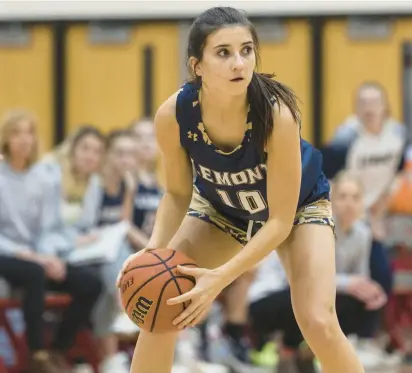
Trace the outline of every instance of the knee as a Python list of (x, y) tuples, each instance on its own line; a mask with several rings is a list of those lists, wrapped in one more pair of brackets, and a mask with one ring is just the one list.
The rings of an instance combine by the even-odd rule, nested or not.
[(334, 307), (329, 309), (326, 307), (314, 307), (301, 310), (295, 312), (298, 323), (304, 335), (311, 339), (315, 338), (318, 339), (329, 340), (333, 339), (336, 334), (339, 333), (340, 329), (339, 323), (336, 315)]

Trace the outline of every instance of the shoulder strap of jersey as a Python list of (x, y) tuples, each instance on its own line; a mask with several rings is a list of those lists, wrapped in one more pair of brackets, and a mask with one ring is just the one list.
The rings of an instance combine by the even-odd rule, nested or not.
[(188, 135), (190, 132), (194, 132), (197, 126), (197, 122), (199, 121), (198, 114), (198, 102), (196, 102), (198, 96), (198, 92), (199, 86), (195, 84), (191, 83), (186, 83), (181, 89), (177, 97), (176, 106), (176, 119), (179, 125), (180, 135), (180, 140), (182, 147), (187, 148), (192, 142)]

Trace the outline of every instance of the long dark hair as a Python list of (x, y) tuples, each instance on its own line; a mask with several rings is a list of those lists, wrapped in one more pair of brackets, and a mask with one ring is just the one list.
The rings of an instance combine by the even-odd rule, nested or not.
[[(266, 144), (273, 131), (273, 98), (280, 105), (285, 104), (290, 110), (295, 121), (300, 124), (300, 113), (297, 102), (297, 98), (291, 89), (285, 85), (273, 79), (275, 75), (271, 74), (259, 73), (255, 71), (248, 87), (248, 97), (250, 105), (256, 116), (256, 122), (252, 128), (252, 136), (258, 145), (261, 155), (263, 156)], [(238, 10), (230, 7), (215, 7), (207, 10), (197, 17), (190, 29), (187, 52), (187, 60), (193, 57), (199, 62), (202, 60), (203, 50), (206, 44), (207, 37), (214, 32), (224, 27), (233, 26), (238, 25), (248, 27), (252, 36), (254, 44), (257, 66), (259, 65), (259, 43), (256, 30), (245, 14)], [(201, 84), (201, 78), (191, 71), (194, 81)]]

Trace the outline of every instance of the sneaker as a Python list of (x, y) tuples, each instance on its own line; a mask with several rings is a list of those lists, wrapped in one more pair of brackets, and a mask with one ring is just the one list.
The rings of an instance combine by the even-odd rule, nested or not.
[(94, 373), (93, 367), (89, 364), (83, 363), (85, 364), (79, 364), (75, 365), (72, 371), (72, 373)]
[(274, 367), (278, 364), (279, 358), (277, 351), (277, 345), (273, 342), (269, 342), (264, 345), (260, 351), (254, 350), (250, 351), (249, 357), (253, 365), (259, 366)]
[(402, 360), (402, 356), (396, 352), (391, 354), (388, 353), (383, 349), (378, 346), (373, 339), (358, 338), (356, 345), (356, 351), (361, 361), (365, 366), (365, 368), (386, 367), (388, 368), (395, 367), (401, 364)]
[[(273, 368), (264, 366), (260, 367), (258, 366), (254, 366), (249, 360), (248, 356), (248, 351), (244, 351), (229, 338), (225, 336), (223, 336), (217, 340), (215, 340), (211, 346), (212, 353), (211, 354), (211, 362), (217, 364), (223, 365), (238, 373), (273, 373)], [(247, 354), (246, 360), (244, 353)]]
[(125, 353), (117, 353), (117, 354), (111, 357), (107, 358), (100, 364), (99, 371), (102, 373), (114, 373), (112, 372), (121, 373), (130, 373), (130, 365), (128, 357)]
[(59, 373), (57, 368), (53, 363), (47, 351), (39, 351), (35, 353), (30, 357), (28, 371), (31, 373)]

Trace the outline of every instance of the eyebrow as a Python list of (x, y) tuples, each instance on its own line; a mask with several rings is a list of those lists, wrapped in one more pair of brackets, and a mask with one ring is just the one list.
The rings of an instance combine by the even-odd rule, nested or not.
[[(220, 44), (216, 46), (215, 45), (214, 49), (226, 47), (226, 48), (232, 46), (229, 44)], [(245, 42), (244, 42), (241, 44), (242, 46), (249, 45), (253, 44), (253, 41), (247, 41)]]

